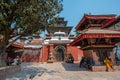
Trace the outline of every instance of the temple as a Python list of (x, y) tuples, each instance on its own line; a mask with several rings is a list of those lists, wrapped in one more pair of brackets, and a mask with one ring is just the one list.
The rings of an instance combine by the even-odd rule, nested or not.
[[(64, 21), (64, 18), (58, 18), (56, 21), (55, 26), (47, 28), (47, 33), (44, 39), (40, 38), (39, 34), (34, 34), (34, 36), (33, 40), (29, 40), (29, 41), (26, 45), (25, 43), (26, 37), (22, 37), (20, 40), (20, 44), (23, 44), (23, 48), (24, 52), (22, 53), (21, 58), (23, 62), (64, 62), (66, 59), (68, 54), (72, 54), (74, 58), (74, 61), (79, 61), (81, 58), (83, 54), (82, 50), (78, 49), (80, 48), (76, 46), (71, 46), (70, 43), (75, 39), (74, 35), (70, 34), (72, 27), (73, 26), (67, 26), (67, 21)], [(20, 48), (16, 46), (18, 45), (15, 46), (19, 49), (20, 49)]]
[[(74, 35), (72, 35), (70, 34), (72, 27), (73, 26), (67, 26), (67, 21), (64, 21), (64, 18), (58, 18), (56, 21), (55, 27), (51, 27), (47, 29), (48, 33), (46, 36), (46, 37), (44, 41), (44, 45), (47, 46), (48, 50), (48, 55), (49, 56), (53, 55), (54, 59), (53, 61), (58, 62), (65, 61), (66, 58), (69, 53), (71, 53), (73, 56), (75, 61), (79, 61), (79, 60), (82, 55), (82, 51), (76, 46), (71, 46), (70, 43), (75, 39)], [(48, 61), (49, 61), (49, 57), (48, 57)]]
[(92, 57), (95, 62), (95, 66), (100, 65), (104, 65), (103, 61), (106, 57), (111, 58), (113, 63), (115, 64), (115, 53), (113, 52), (113, 48), (116, 46), (114, 45), (120, 41), (120, 32), (115, 30), (111, 30), (107, 28), (104, 27), (108, 26), (111, 22), (112, 24), (115, 20), (116, 22), (116, 16), (114, 15), (89, 15), (85, 14), (82, 19), (78, 24), (76, 27), (76, 30), (79, 32), (79, 36), (70, 44), (76, 46), (81, 46), (82, 51), (83, 49), (83, 54), (85, 57), (85, 58), (89, 60)]

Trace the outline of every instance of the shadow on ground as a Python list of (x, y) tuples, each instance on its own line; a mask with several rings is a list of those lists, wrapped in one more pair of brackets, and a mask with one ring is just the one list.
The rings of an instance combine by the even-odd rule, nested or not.
[(85, 68), (81, 68), (79, 67), (79, 63), (72, 63), (74, 64), (70, 63), (62, 63), (62, 65), (65, 69), (67, 71), (90, 71)]
[(41, 74), (42, 75), (44, 73), (52, 74), (57, 73), (59, 73), (59, 71), (53, 70), (49, 70), (43, 67), (36, 67), (30, 66), (33, 64), (29, 63), (25, 63), (20, 72), (20, 73), (17, 74), (13, 76), (13, 75), (7, 77), (10, 79), (4, 79), (7, 80), (19, 80), (17, 79), (21, 80), (25, 80), (26, 78), (30, 78), (31, 79), (37, 75), (37, 74)]

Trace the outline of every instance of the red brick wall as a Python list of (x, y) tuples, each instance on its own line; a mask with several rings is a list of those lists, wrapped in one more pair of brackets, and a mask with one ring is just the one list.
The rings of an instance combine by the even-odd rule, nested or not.
[[(37, 54), (23, 54), (21, 57), (22, 61), (25, 62), (44, 62), (42, 61), (47, 62), (48, 58), (48, 55), (50, 50), (53, 51), (54, 51), (54, 47), (53, 46), (55, 45), (51, 45), (52, 47), (45, 45), (44, 46), (40, 51), (40, 54), (36, 55)], [(68, 50), (69, 48), (69, 52), (67, 49), (68, 52), (65, 53), (67, 53), (70, 52), (73, 56), (74, 57), (74, 61), (80, 61), (82, 56), (83, 56), (83, 51), (76, 47), (77, 46), (72, 46), (68, 45), (67, 48)], [(43, 53), (44, 53), (44, 54), (43, 55)], [(42, 58), (43, 57), (45, 58)], [(43, 59), (45, 60), (42, 60)]]
[(47, 62), (48, 58), (48, 50), (49, 50), (47, 46), (44, 46), (44, 62)]
[(24, 54), (21, 56), (22, 62), (39, 62), (39, 55), (29, 54)]
[(48, 58), (48, 54), (49, 50), (48, 46), (44, 45), (45, 46), (41, 49), (39, 57), (39, 62), (47, 62)]
[[(24, 49), (27, 50), (32, 50), (33, 52), (30, 52), (29, 54), (29, 51), (27, 53), (23, 53), (21, 56), (22, 63), (23, 62), (39, 62), (40, 60), (39, 61), (41, 53), (41, 51), (42, 49)], [(38, 54), (34, 53), (34, 51), (35, 50), (36, 50), (40, 51), (40, 53), (36, 53)]]
[(78, 46), (69, 46), (69, 50), (72, 55), (73, 55), (74, 59), (74, 61), (80, 61), (82, 56), (83, 56), (83, 51), (78, 48), (76, 47)]

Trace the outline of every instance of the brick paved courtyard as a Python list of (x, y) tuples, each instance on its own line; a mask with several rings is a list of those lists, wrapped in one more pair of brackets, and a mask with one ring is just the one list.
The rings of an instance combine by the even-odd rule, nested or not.
[[(60, 63), (48, 63), (50, 64), (43, 63), (45, 64), (37, 63), (22, 63), (21, 68), (22, 66), (22, 69), (20, 73), (12, 76), (7, 77), (5, 80), (120, 80), (120, 72), (117, 71), (113, 72), (92, 72), (83, 68), (79, 68), (79, 64), (77, 63), (72, 64)], [(32, 79), (29, 79), (30, 78)]]

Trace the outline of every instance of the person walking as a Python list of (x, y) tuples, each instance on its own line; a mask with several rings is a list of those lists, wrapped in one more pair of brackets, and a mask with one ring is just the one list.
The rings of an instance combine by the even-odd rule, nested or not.
[(83, 56), (80, 62), (79, 67), (81, 68), (82, 65), (85, 61), (85, 57)]
[(106, 71), (109, 71), (110, 69), (115, 70), (113, 68), (112, 61), (108, 58), (106, 57), (104, 61), (104, 62), (106, 66)]

